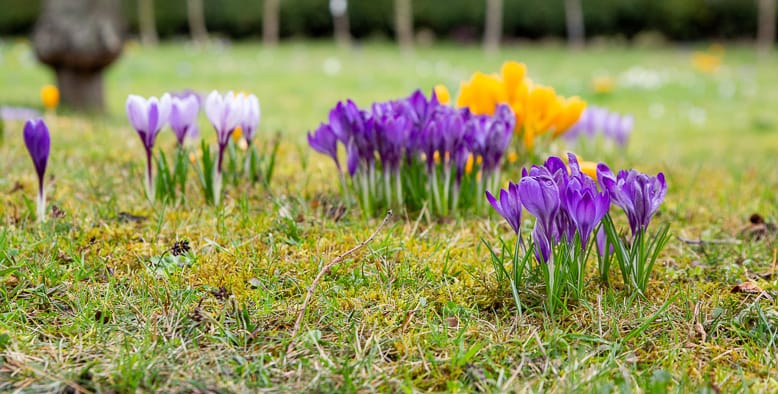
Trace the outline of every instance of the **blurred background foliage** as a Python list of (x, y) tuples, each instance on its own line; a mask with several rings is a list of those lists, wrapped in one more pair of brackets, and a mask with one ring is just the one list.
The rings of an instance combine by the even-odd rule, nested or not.
[[(687, 41), (707, 39), (753, 39), (757, 21), (757, 8), (752, 0), (582, 0), (587, 36), (622, 36), (630, 40), (642, 32), (651, 32), (668, 40)], [(485, 6), (482, 0), (413, 0), (414, 27), (418, 31), (432, 32), (435, 37), (465, 42), (478, 40), (483, 31)], [(504, 15), (503, 32), (506, 37), (537, 39), (565, 36), (565, 13), (563, 0), (504, 0)], [(204, 0), (207, 27), (209, 31), (233, 38), (262, 37), (262, 0)], [(333, 28), (327, 0), (281, 0), (280, 32), (282, 37), (330, 37)], [(394, 36), (393, 15), (393, 0), (350, 0), (349, 15), (352, 35), (358, 38), (390, 38)], [(42, 0), (0, 0), (0, 35), (25, 35), (30, 31), (40, 10)], [(162, 39), (188, 34), (186, 0), (164, 0), (154, 2), (157, 30)], [(138, 32), (137, 0), (123, 0), (122, 5), (130, 34)]]

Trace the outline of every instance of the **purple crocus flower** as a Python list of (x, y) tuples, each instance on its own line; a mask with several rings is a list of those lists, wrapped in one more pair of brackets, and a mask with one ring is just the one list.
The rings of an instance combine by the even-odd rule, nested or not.
[(45, 220), (46, 205), (44, 183), (46, 169), (50, 151), (50, 136), (48, 128), (44, 121), (40, 118), (27, 121), (24, 126), (23, 135), (26, 146), (35, 167), (38, 179), (37, 217), (38, 221)]
[(477, 147), (477, 154), (481, 156), (483, 161), (483, 168), (486, 173), (491, 173), (497, 170), (501, 163), (505, 151), (509, 145), (512, 137), (515, 123), (515, 116), (509, 106), (505, 105), (501, 105), (496, 108), (495, 115), (484, 117), (482, 128), (476, 127), (477, 132), (474, 139)]
[(339, 141), (347, 145), (350, 138), (356, 133), (362, 132), (365, 128), (365, 120), (361, 111), (351, 99), (344, 102), (340, 102), (329, 112), (329, 124)]
[(251, 146), (253, 138), (255, 137), (255, 132), (259, 124), (261, 116), (260, 104), (257, 97), (253, 94), (248, 94), (250, 95), (242, 97), (244, 108), (244, 115), (240, 123), (242, 133), (247, 145)]
[(537, 218), (533, 235), (535, 241), (537, 254), (544, 262), (548, 261), (549, 253), (543, 253), (543, 245), (550, 245), (552, 239), (558, 238), (558, 233), (556, 223), (557, 217), (560, 207), (559, 189), (553, 178), (547, 175), (527, 175), (520, 180), (519, 187), (519, 192), (520, 200), (527, 210)]
[(199, 135), (197, 123), (197, 116), (199, 113), (200, 105), (198, 99), (193, 95), (189, 95), (182, 98), (172, 97), (169, 121), (171, 128), (176, 136), (178, 146), (182, 147), (186, 138), (193, 138)]
[(152, 150), (155, 143), (156, 136), (168, 121), (171, 110), (171, 100), (170, 95), (166, 93), (161, 98), (151, 97), (146, 99), (136, 95), (129, 95), (126, 102), (126, 109), (129, 121), (138, 133), (144, 145), (146, 153), (147, 164), (146, 169), (146, 191), (148, 199), (154, 201), (154, 186), (152, 168)]
[(603, 135), (610, 138), (615, 141), (618, 145), (623, 147), (626, 146), (629, 137), (634, 126), (634, 117), (631, 115), (627, 115), (623, 116), (615, 113), (608, 114), (608, 116), (603, 127)]
[(520, 234), (522, 210), (522, 206), (519, 191), (519, 185), (512, 182), (510, 182), (507, 191), (504, 189), (500, 189), (500, 197), (498, 201), (489, 191), (486, 191), (486, 197), (489, 202), (498, 213), (503, 216), (517, 234)]
[(214, 175), (214, 202), (218, 205), (221, 195), (221, 186), (222, 170), (224, 151), (234, 130), (239, 126), (245, 115), (244, 100), (230, 91), (226, 94), (222, 95), (213, 90), (207, 97), (205, 103), (205, 111), (217, 134), (217, 140), (219, 146), (217, 164)]
[(645, 231), (651, 219), (661, 204), (667, 192), (667, 185), (663, 172), (653, 177), (635, 170), (626, 171), (622, 170), (615, 176), (606, 165), (601, 163), (597, 167), (598, 180), (601, 186), (609, 195), (612, 202), (621, 208), (627, 215), (633, 235), (636, 235), (638, 231)]
[(322, 123), (316, 131), (312, 134), (309, 132), (307, 136), (309, 144), (314, 150), (327, 155), (332, 158), (335, 163), (339, 173), (341, 172), (341, 169), (337, 154), (337, 139), (331, 128), (328, 124)]
[[(562, 197), (562, 205), (569, 216), (577, 231), (581, 241), (581, 245), (585, 248), (588, 242), (590, 236), (596, 226), (607, 213), (610, 206), (610, 199), (607, 193), (603, 192), (597, 193), (596, 186), (581, 181), (581, 177), (571, 177), (565, 189), (564, 195)], [(567, 240), (572, 241), (572, 237)]]

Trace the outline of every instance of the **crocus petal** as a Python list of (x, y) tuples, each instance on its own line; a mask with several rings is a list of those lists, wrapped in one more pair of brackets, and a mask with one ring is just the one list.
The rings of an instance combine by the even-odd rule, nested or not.
[(42, 119), (34, 119), (26, 122), (24, 127), (23, 134), (25, 144), (33, 162), (39, 179), (42, 179), (45, 173), (50, 150), (50, 136), (48, 128)]

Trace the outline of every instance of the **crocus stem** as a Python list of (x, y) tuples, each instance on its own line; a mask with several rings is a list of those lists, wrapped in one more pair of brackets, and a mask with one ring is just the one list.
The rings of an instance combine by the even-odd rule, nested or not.
[(395, 179), (395, 185), (397, 196), (398, 206), (401, 206), (403, 203), (402, 183), (401, 176), (399, 170), (394, 173)]
[(441, 204), (441, 200), (438, 186), (436, 166), (432, 166), (432, 172), (430, 176), (430, 181), (432, 184), (432, 190), (434, 201), (433, 206), (440, 210)]
[(458, 202), (460, 191), (460, 189), (461, 185), (459, 181), (456, 181), (454, 185), (453, 192), (452, 201), (452, 205), (451, 203), (452, 210), (456, 210), (458, 206)]
[(370, 203), (370, 191), (369, 178), (368, 180), (369, 174), (367, 173), (361, 173), (360, 176), (362, 183), (362, 191), (363, 211), (366, 218), (372, 216), (372, 213)]
[(222, 167), (224, 154), (227, 143), (223, 144), (219, 143), (219, 149), (217, 163), (213, 177), (214, 204), (219, 206), (221, 196), (222, 182)]
[(391, 182), (390, 177), (391, 175), (389, 171), (385, 171), (383, 172), (384, 184), (384, 191), (386, 198), (387, 203), (386, 205), (390, 207), (392, 206), (392, 201)]
[(249, 177), (253, 174), (250, 173), (251, 167), (251, 162), (253, 147), (250, 141), (248, 143), (248, 147), (246, 151), (246, 155), (244, 161), (244, 174)]
[(447, 215), (449, 206), (448, 207), (450, 187), (451, 173), (451, 166), (444, 163), (444, 169), (443, 202), (443, 216)]
[(39, 179), (39, 191), (37, 201), (37, 220), (39, 223), (45, 221), (46, 215), (46, 199), (44, 185), (44, 177), (40, 176)]
[(150, 147), (146, 147), (146, 153), (147, 163), (145, 176), (146, 186), (146, 193), (147, 197), (150, 201), (154, 201), (155, 197), (154, 193), (154, 189), (152, 160), (152, 152)]

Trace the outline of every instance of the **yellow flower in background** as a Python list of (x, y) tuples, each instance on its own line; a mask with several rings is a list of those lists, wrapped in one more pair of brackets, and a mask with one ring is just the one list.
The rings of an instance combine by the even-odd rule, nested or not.
[(606, 94), (610, 93), (614, 90), (615, 86), (615, 81), (612, 77), (608, 76), (599, 76), (592, 79), (591, 87), (592, 91), (596, 94)]
[(534, 145), (534, 139), (538, 136), (551, 129), (562, 110), (562, 106), (553, 88), (541, 85), (536, 85), (531, 88), (528, 96), (526, 108), (526, 117), (524, 123), (523, 136), (525, 145), (528, 149), (532, 149)]
[(698, 71), (709, 74), (712, 74), (718, 71), (722, 63), (722, 58), (724, 54), (724, 47), (718, 44), (712, 44), (707, 51), (697, 51), (693, 52), (691, 61), (693, 67)]
[(445, 105), (449, 105), (450, 103), (450, 94), (448, 89), (445, 85), (439, 84), (434, 87), (434, 92), (437, 98), (438, 102)]
[(237, 143), (240, 141), (243, 134), (242, 132), (242, 128), (239, 126), (233, 130), (233, 131), (231, 136), (234, 142)]
[(586, 103), (577, 96), (567, 98), (559, 97), (559, 101), (561, 106), (561, 110), (554, 123), (553, 137), (557, 137), (563, 134), (577, 122), (586, 106)]
[(585, 161), (581, 160), (580, 162), (579, 160), (579, 166), (582, 172), (590, 176), (592, 179), (597, 180), (597, 164), (599, 163), (589, 161)]
[[(533, 148), (535, 137), (553, 130), (552, 137), (557, 137), (569, 129), (578, 119), (586, 106), (585, 102), (578, 97), (567, 98), (557, 95), (553, 88), (546, 86), (533, 84), (527, 76), (527, 69), (525, 64), (509, 60), (503, 64), (499, 75), (475, 72), (469, 80), (462, 83), (456, 99), (456, 106), (469, 108), (472, 113), (478, 115), (492, 115), (499, 104), (506, 104), (512, 108), (516, 118), (515, 130), (517, 134), (523, 134), (524, 144), (529, 149)], [(450, 99), (449, 91), (439, 84), (435, 89), (436, 96)]]
[(60, 94), (58, 88), (53, 85), (44, 85), (41, 89), (40, 93), (42, 102), (44, 106), (47, 110), (52, 110), (56, 109), (59, 103), (60, 98)]
[(477, 71), (470, 80), (462, 83), (457, 102), (457, 107), (468, 107), (473, 114), (480, 115), (493, 115), (498, 104), (507, 102), (507, 98), (502, 81), (496, 75), (488, 75)]

